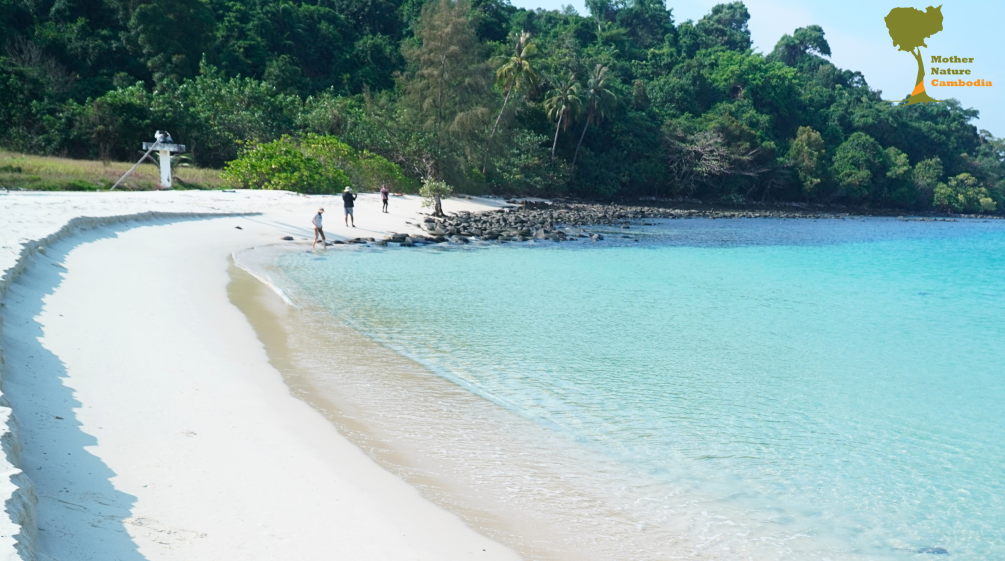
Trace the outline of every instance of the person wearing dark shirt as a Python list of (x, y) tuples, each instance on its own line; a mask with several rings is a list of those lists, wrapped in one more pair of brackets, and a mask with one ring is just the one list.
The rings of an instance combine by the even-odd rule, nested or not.
[(350, 226), (350, 220), (352, 223), (352, 227), (355, 227), (353, 214), (354, 206), (354, 202), (358, 196), (352, 192), (351, 187), (347, 186), (342, 196), (344, 203), (344, 210), (346, 226)]
[(382, 201), (382, 212), (388, 213), (388, 203), (389, 191), (385, 185), (381, 188), (380, 192)]

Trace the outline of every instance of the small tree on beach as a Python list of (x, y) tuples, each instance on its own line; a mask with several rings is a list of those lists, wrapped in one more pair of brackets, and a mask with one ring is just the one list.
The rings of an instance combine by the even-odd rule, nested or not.
[(450, 196), (454, 189), (442, 181), (428, 178), (423, 180), (423, 185), (420, 190), (420, 194), (423, 199), (423, 207), (433, 206), (433, 215), (440, 217), (444, 216), (442, 208), (442, 198)]

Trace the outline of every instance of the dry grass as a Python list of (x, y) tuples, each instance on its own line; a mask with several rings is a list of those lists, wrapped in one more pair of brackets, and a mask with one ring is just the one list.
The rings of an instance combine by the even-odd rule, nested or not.
[[(104, 190), (110, 188), (134, 163), (108, 162), (19, 154), (0, 150), (0, 188), (36, 190)], [(175, 188), (213, 189), (229, 187), (219, 176), (219, 170), (182, 166), (178, 166), (173, 169)], [(159, 187), (159, 168), (146, 160), (117, 188), (131, 190), (151, 190)]]

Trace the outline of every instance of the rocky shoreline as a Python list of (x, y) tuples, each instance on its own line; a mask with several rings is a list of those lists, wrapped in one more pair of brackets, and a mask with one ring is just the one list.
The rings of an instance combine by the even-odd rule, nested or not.
[[(344, 242), (336, 241), (332, 244), (371, 244), (381, 246), (393, 243), (406, 247), (429, 244), (446, 243), (466, 244), (472, 241), (523, 242), (534, 240), (567, 241), (576, 239), (602, 241), (605, 235), (597, 231), (598, 227), (608, 230), (615, 227), (629, 231), (632, 225), (652, 225), (644, 220), (663, 219), (690, 219), (694, 218), (717, 219), (760, 218), (775, 219), (846, 219), (867, 214), (848, 212), (831, 212), (823, 210), (766, 208), (737, 210), (727, 209), (692, 208), (593, 204), (568, 202), (509, 201), (513, 206), (492, 211), (475, 213), (463, 211), (442, 217), (426, 216), (418, 226), (427, 234), (392, 233), (380, 241), (373, 238), (355, 238)], [(955, 217), (905, 217), (882, 211), (869, 214), (896, 217), (904, 221), (957, 221)]]

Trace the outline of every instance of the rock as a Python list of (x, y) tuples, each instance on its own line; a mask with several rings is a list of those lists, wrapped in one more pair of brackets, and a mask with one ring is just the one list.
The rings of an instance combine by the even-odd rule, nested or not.
[(443, 243), (448, 241), (447, 238), (442, 235), (438, 235), (433, 238), (433, 240), (437, 243)]
[(373, 245), (379, 246), (386, 247), (388, 243), (387, 241), (381, 240), (382, 241), (377, 241), (373, 242)]
[(281, 240), (286, 241), (292, 241), (295, 239), (291, 236), (285, 236), (281, 238)]
[(240, 226), (235, 226), (236, 229), (242, 230), (244, 229)]
[(455, 238), (454, 236), (454, 241), (461, 244), (465, 244), (469, 243), (469, 239), (467, 237), (463, 236), (456, 236)]
[(604, 239), (604, 238), (601, 234), (597, 233), (596, 233), (592, 235), (591, 234), (590, 239), (594, 241), (600, 241)]
[(950, 553), (946, 549), (939, 547), (930, 547), (928, 548), (922, 548), (916, 551), (919, 554), (932, 554), (947, 555)]

